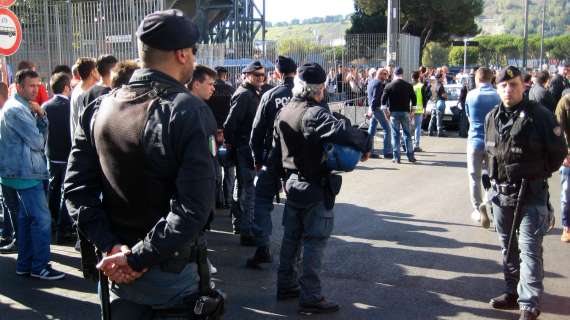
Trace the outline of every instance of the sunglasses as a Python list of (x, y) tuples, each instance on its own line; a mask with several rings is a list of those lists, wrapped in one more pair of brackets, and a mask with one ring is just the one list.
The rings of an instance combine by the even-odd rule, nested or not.
[(252, 75), (259, 78), (264, 77), (265, 77), (265, 73), (252, 73)]
[(198, 51), (198, 48), (195, 44), (194, 47), (193, 45), (191, 49), (194, 56), (195, 55), (196, 55)]

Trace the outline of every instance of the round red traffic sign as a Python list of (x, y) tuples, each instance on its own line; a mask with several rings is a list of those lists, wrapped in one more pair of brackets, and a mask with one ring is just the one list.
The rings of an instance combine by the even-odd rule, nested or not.
[(8, 7), (14, 4), (16, 0), (0, 0), (0, 7)]
[(13, 55), (18, 49), (20, 45), (22, 38), (22, 30), (21, 25), (18, 19), (14, 13), (10, 10), (6, 8), (0, 8), (0, 55), (7, 56)]

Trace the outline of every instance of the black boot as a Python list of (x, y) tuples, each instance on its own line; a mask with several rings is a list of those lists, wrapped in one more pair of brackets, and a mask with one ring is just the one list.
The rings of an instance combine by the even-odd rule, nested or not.
[(240, 245), (243, 246), (256, 246), (256, 242), (254, 237), (250, 235), (244, 234), (240, 234)]
[(518, 299), (518, 295), (514, 294), (504, 293), (492, 299), (491, 298), (490, 303), (493, 308), (500, 309), (518, 309), (519, 307), (517, 300)]
[(284, 289), (278, 289), (277, 294), (277, 300), (284, 300), (298, 298), (300, 295), (300, 288), (297, 286), (292, 288)]
[(320, 299), (322, 300), (316, 302), (310, 303), (301, 303), (300, 305), (299, 312), (303, 314), (324, 313), (329, 313), (336, 312), (340, 309), (338, 304), (334, 302), (328, 301), (324, 298)]
[(268, 247), (262, 246), (263, 247), (258, 247), (253, 257), (248, 259), (246, 263), (246, 267), (254, 269), (259, 269), (259, 265), (263, 263), (270, 263), (273, 261), (270, 249)]

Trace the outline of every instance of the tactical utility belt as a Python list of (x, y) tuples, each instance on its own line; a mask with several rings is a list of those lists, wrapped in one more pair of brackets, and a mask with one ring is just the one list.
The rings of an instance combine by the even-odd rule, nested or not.
[(520, 187), (520, 183), (503, 183), (499, 184), (497, 183), (493, 183), (493, 189), (497, 192), (504, 195), (511, 195), (519, 192)]

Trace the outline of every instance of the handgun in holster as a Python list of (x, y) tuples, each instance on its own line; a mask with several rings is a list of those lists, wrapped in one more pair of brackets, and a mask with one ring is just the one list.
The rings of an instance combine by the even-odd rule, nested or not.
[(179, 305), (164, 309), (154, 309), (155, 314), (160, 318), (182, 318), (196, 320), (217, 320), (221, 319), (224, 312), (224, 306), (226, 295), (218, 289), (214, 289), (214, 285), (211, 281), (207, 258), (207, 246), (201, 244), (193, 247), (196, 262), (198, 266), (198, 273), (200, 278), (199, 285), (199, 291), (183, 298), (183, 302)]

